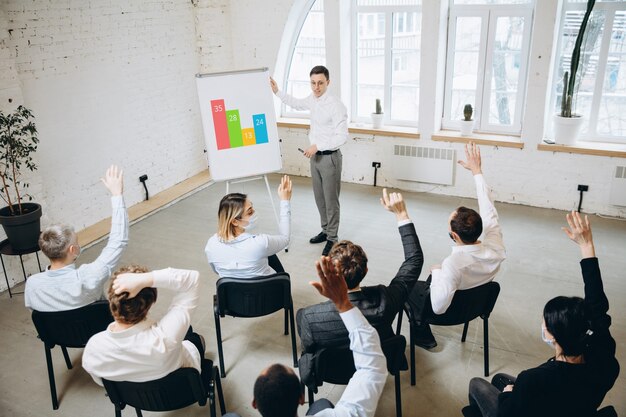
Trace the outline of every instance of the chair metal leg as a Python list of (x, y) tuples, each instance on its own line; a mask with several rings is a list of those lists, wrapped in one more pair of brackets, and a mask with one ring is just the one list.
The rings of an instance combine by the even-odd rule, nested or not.
[(222, 340), (219, 314), (215, 313), (214, 315), (215, 319), (216, 337), (217, 338), (218, 352), (220, 366), (219, 366), (221, 377), (224, 378), (226, 377), (224, 361), (222, 345)]
[(44, 346), (46, 358), (48, 374), (51, 394), (52, 405), (54, 410), (56, 410), (59, 408), (57, 395), (55, 382), (54, 375), (53, 365), (51, 355), (51, 350), (48, 346)]
[(468, 333), (469, 322), (466, 322), (464, 325), (462, 336), (461, 342), (465, 342), (466, 341), (467, 331)]
[(216, 366), (214, 366), (214, 370), (213, 372), (214, 374), (215, 386), (217, 390), (217, 394), (220, 408), (221, 415), (224, 415), (226, 413), (226, 409), (221, 380), (219, 373)]
[(65, 346), (61, 346), (61, 350), (62, 350), (66, 365), (68, 369), (73, 369), (73, 368), (69, 355)]
[(120, 408), (116, 406), (115, 409), (115, 416), (118, 417), (122, 417), (122, 412)]
[(141, 409), (137, 408), (135, 408), (137, 417), (143, 417)]
[(395, 385), (395, 389), (396, 411), (396, 416), (398, 417), (402, 417), (402, 409), (401, 390), (400, 373), (399, 371), (394, 375)]
[(313, 391), (309, 388), (307, 387), (308, 394), (309, 406), (310, 407), (314, 402), (314, 396)]
[(489, 348), (488, 325), (488, 317), (485, 317), (483, 320), (484, 329), (483, 334), (484, 332), (484, 373), (485, 377), (489, 376)]
[(292, 305), (289, 309), (289, 315), (291, 331), (292, 354), (293, 358), (294, 366), (296, 368), (298, 367), (297, 352), (296, 342), (294, 316), (293, 310), (293, 306)]
[(410, 344), (410, 378), (411, 386), (416, 386), (415, 351), (415, 336), (413, 326), (410, 322), (409, 324)]
[(396, 335), (400, 335), (401, 333), (401, 328), (403, 316), (403, 310), (401, 309), (398, 314), (397, 317), (396, 331)]
[(215, 385), (214, 381), (212, 381), (209, 388), (208, 397), (210, 412), (211, 417), (217, 417), (216, 414), (215, 393)]
[(288, 308), (285, 308), (284, 311), (284, 335), (288, 335), (289, 333), (288, 327), (289, 325), (288, 320), (289, 322), (289, 315)]

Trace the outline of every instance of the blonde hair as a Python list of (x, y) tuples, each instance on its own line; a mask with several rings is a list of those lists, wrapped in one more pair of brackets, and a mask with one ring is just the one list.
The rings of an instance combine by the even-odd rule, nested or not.
[(244, 211), (245, 202), (247, 198), (247, 195), (239, 193), (230, 193), (223, 197), (219, 204), (218, 215), (218, 229), (217, 233), (218, 237), (225, 241), (233, 240), (236, 236), (236, 226), (232, 224), (233, 220), (240, 219)]

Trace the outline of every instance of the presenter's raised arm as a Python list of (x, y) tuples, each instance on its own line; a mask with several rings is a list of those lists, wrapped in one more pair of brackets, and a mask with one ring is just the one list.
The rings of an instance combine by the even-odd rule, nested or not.
[(270, 85), (272, 90), (275, 95), (279, 90), (278, 86), (274, 79), (271, 76), (270, 79)]

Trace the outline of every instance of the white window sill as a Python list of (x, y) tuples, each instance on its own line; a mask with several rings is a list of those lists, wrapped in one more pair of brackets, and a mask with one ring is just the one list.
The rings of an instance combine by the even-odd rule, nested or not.
[[(349, 133), (364, 134), (370, 134), (375, 136), (398, 137), (413, 139), (419, 139), (421, 135), (417, 132), (417, 128), (394, 126), (384, 126), (379, 129), (374, 129), (371, 124), (361, 123), (349, 123), (348, 126)], [(278, 127), (302, 129), (309, 129), (310, 125), (310, 121), (307, 119), (285, 118), (279, 118), (277, 122)]]
[(573, 145), (552, 144), (540, 143), (537, 147), (538, 150), (543, 151), (560, 152), (580, 154), (613, 157), (626, 158), (626, 144), (619, 144), (595, 142), (584, 142), (580, 141)]
[(433, 141), (437, 141), (461, 143), (466, 143), (473, 142), (477, 144), (482, 145), (523, 149), (524, 144), (521, 140), (520, 136), (492, 134), (479, 133), (475, 132), (470, 136), (461, 136), (460, 131), (446, 130), (441, 130), (433, 134), (431, 138)]

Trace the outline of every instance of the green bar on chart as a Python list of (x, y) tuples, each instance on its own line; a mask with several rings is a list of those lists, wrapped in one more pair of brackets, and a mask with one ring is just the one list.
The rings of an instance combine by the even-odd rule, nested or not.
[(226, 112), (227, 122), (231, 148), (243, 146), (243, 142), (239, 110), (235, 109), (236, 110), (227, 110)]

